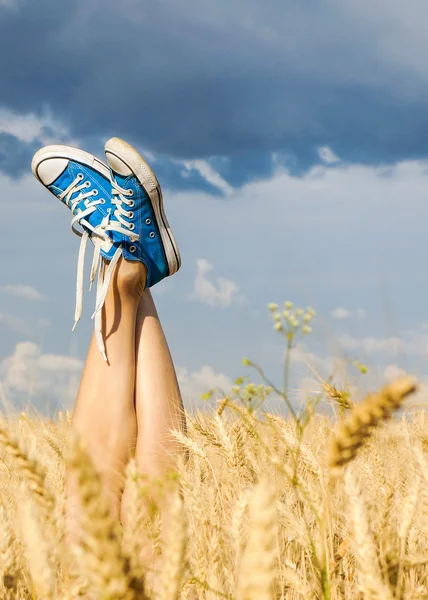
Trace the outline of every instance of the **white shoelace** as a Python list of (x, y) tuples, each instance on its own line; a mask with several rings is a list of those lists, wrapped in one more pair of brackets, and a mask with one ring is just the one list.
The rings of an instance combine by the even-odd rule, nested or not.
[[(85, 199), (86, 209), (77, 213), (72, 219), (71, 224), (73, 232), (81, 238), (78, 261), (76, 289), (76, 301), (74, 330), (81, 316), (82, 311), (84, 261), (89, 233), (86, 229), (81, 233), (73, 227), (77, 220), (92, 232), (91, 238), (94, 244), (94, 252), (90, 275), (90, 291), (98, 271), (96, 295), (96, 307), (92, 317), (95, 321), (94, 326), (96, 343), (105, 361), (107, 362), (105, 344), (102, 333), (102, 311), (115, 267), (122, 253), (122, 248), (120, 244), (106, 269), (101, 254), (101, 248), (104, 243), (112, 240), (107, 234), (108, 231), (116, 231), (129, 237), (131, 241), (139, 240), (139, 235), (133, 233), (134, 225), (126, 221), (123, 217), (133, 218), (133, 212), (125, 210), (124, 205), (132, 208), (135, 202), (126, 199), (133, 194), (132, 190), (126, 190), (120, 187), (111, 174), (112, 196), (113, 194), (112, 204), (116, 207), (113, 213), (118, 222), (111, 220), (110, 208), (99, 226), (94, 227), (85, 219), (96, 210), (96, 206), (104, 202), (103, 199), (88, 202), (89, 197), (98, 195), (98, 190), (82, 193), (83, 189), (91, 186), (89, 181), (79, 185), (84, 176), (79, 174), (69, 187), (60, 194), (59, 198), (63, 200), (73, 211), (78, 203)], [(81, 193), (74, 198), (71, 196), (80, 191)]]

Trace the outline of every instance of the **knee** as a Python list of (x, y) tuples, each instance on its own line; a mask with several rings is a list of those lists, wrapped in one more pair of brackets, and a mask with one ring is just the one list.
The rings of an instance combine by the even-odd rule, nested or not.
[(117, 269), (115, 275), (115, 281), (118, 292), (122, 295), (131, 296), (140, 298), (144, 291), (146, 283), (146, 268), (140, 261), (129, 261), (121, 258), (117, 266)]

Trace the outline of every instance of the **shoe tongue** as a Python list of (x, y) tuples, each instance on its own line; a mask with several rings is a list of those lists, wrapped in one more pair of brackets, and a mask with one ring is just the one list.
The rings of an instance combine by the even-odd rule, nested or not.
[(114, 172), (122, 176), (126, 177), (132, 174), (131, 170), (120, 158), (108, 152), (106, 154), (107, 160), (110, 166)]

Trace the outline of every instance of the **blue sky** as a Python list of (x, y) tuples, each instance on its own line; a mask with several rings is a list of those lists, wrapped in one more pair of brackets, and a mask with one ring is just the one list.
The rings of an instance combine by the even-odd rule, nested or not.
[(70, 214), (34, 180), (29, 167), (33, 152), (47, 143), (75, 144), (102, 157), (103, 143), (114, 134), (137, 146), (155, 170), (163, 187), (167, 214), (182, 253), (183, 266), (178, 274), (155, 288), (154, 294), (178, 371), (187, 406), (199, 405), (198, 394), (211, 386), (225, 388), (243, 372), (242, 355), (259, 361), (273, 378), (280, 378), (283, 350), (281, 339), (272, 329), (266, 304), (288, 300), (317, 309), (312, 336), (301, 340), (293, 361), (295, 401), (318, 388), (311, 367), (327, 378), (337, 359), (357, 359), (369, 365), (369, 375), (358, 377), (353, 368), (342, 369), (338, 384), (347, 379), (363, 391), (408, 369), (423, 378), (428, 342), (426, 247), (428, 162), (428, 7), (420, 0), (404, 2), (326, 0), (302, 3), (274, 0), (237, 2), (109, 0), (78, 0), (66, 3), (49, 0), (0, 0), (0, 202), (2, 218), (0, 290), (0, 396), (18, 406), (30, 400), (40, 409), (72, 406), (92, 328), (93, 296), (85, 295), (84, 316), (72, 335), (78, 239), (70, 233)]

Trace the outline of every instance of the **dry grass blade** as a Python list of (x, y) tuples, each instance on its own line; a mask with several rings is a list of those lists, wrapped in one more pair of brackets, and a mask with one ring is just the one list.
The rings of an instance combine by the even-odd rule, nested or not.
[(363, 402), (355, 406), (348, 416), (339, 427), (330, 449), (329, 463), (332, 468), (342, 466), (354, 459), (358, 450), (370, 435), (372, 429), (381, 422), (389, 418), (395, 410), (399, 408), (409, 394), (413, 393), (417, 389), (413, 377), (403, 377), (381, 389), (378, 393), (368, 395)]

